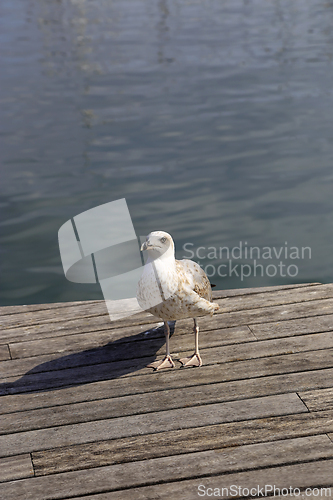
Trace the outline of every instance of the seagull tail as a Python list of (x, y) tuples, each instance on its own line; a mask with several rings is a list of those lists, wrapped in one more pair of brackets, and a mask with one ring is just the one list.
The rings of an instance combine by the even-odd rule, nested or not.
[(212, 317), (214, 313), (219, 310), (219, 305), (215, 303), (211, 303), (212, 305), (211, 312), (210, 310), (210, 314)]

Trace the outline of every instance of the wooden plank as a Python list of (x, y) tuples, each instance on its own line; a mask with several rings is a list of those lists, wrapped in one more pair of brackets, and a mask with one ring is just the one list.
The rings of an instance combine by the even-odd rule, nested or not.
[[(119, 495), (117, 498), (114, 492), (75, 497), (75, 500), (111, 500), (115, 499), (120, 500), (128, 500), (133, 499), (133, 494), (135, 499), (142, 500), (153, 500), (162, 498), (166, 499), (165, 490), (170, 491), (170, 496), (167, 498), (183, 498), (187, 500), (201, 499), (198, 495), (198, 490), (193, 493), (188, 491), (183, 494), (180, 490), (182, 489), (179, 482), (169, 483), (161, 488), (160, 486), (151, 486), (119, 491)], [(326, 499), (333, 496), (332, 489), (330, 495), (329, 488), (318, 488), (307, 488), (307, 493), (305, 493), (305, 489), (300, 489), (300, 495), (298, 496), (298, 490), (290, 495), (287, 495), (285, 490), (279, 497), (272, 497), (275, 498), (283, 498), (283, 500), (295, 500), (295, 498), (310, 500)], [(233, 496), (228, 498), (239, 498), (239, 495), (232, 490), (231, 493)], [(159, 490), (163, 489), (162, 496), (156, 496)], [(222, 496), (217, 496), (218, 490), (215, 497), (216, 498), (222, 499)], [(67, 500), (74, 500), (73, 496)], [(276, 489), (276, 495), (278, 495), (278, 490)], [(220, 492), (223, 487), (220, 486)], [(209, 494), (213, 492), (208, 490)], [(208, 484), (205, 488), (209, 488)], [(179, 490), (177, 490), (177, 486), (179, 486)], [(258, 494), (255, 489), (256, 496)], [(311, 493), (312, 489), (315, 493)], [(249, 497), (243, 497), (241, 498), (251, 498)], [(172, 494), (170, 489), (172, 487)], [(145, 496), (141, 496), (142, 493)]]
[(268, 307), (285, 304), (308, 302), (314, 300), (333, 298), (333, 284), (327, 284), (325, 285), (320, 285), (307, 288), (291, 289), (259, 293), (247, 296), (241, 295), (242, 296), (227, 297), (221, 300), (217, 300), (220, 306), (220, 310), (219, 313), (237, 311), (262, 307)]
[(228, 297), (242, 295), (254, 294), (282, 290), (305, 288), (309, 287), (314, 286), (322, 285), (322, 283), (316, 282), (311, 283), (304, 283), (284, 285), (280, 285), (261, 287), (239, 288), (235, 289), (221, 290), (212, 289), (213, 298), (215, 299)]
[(103, 331), (109, 332), (109, 338), (113, 340), (119, 331), (119, 338), (126, 336), (130, 337), (132, 335), (139, 332), (143, 332), (150, 329), (153, 325), (149, 324), (137, 326), (133, 332), (133, 327), (124, 327), (115, 329), (111, 329), (111, 323), (108, 315), (104, 315), (85, 318), (71, 318), (63, 322), (62, 321), (56, 322), (51, 325), (49, 323), (26, 326), (15, 327), (8, 329), (2, 329), (0, 332), (0, 343), (39, 339), (80, 333), (100, 331), (103, 335)]
[(91, 316), (104, 315), (108, 314), (106, 306), (104, 301), (89, 301), (82, 303), (68, 303), (67, 306), (60, 308), (53, 308), (36, 311), (26, 312), (23, 314), (19, 313), (10, 315), (1, 316), (0, 321), (0, 326), (3, 328), (11, 328), (19, 326), (26, 326), (35, 324), (39, 324), (43, 322), (52, 323), (56, 321), (64, 321), (68, 318), (72, 318), (73, 316), (82, 318)]
[[(103, 363), (109, 363), (109, 373), (113, 373), (118, 367), (125, 367), (118, 361), (134, 359), (134, 363), (130, 366), (145, 367), (149, 360), (165, 354), (165, 338), (149, 340), (149, 339), (133, 344), (113, 344), (73, 353), (69, 349), (64, 357), (54, 358), (47, 364), (48, 357), (31, 357), (24, 363), (23, 356), (47, 349), (63, 352), (65, 345), (58, 342), (49, 347), (47, 343), (37, 341), (27, 347), (12, 348), (12, 356), (17, 358), (9, 362), (0, 362), (0, 378), (22, 375), (29, 369), (36, 372), (51, 371), (83, 365), (99, 365)], [(220, 363), (228, 363), (240, 360), (245, 360), (276, 355), (333, 348), (333, 332), (326, 332), (295, 337), (289, 337), (278, 340), (266, 340), (254, 342), (246, 330), (238, 331), (238, 337), (240, 341), (242, 335), (246, 336), (246, 342), (229, 345), (229, 339), (225, 339), (228, 345), (224, 345), (224, 338), (220, 339), (220, 330), (212, 334), (208, 333), (202, 334), (200, 339), (201, 353), (205, 365)], [(170, 341), (171, 353), (176, 360), (184, 354), (190, 353), (193, 349), (193, 334), (188, 336), (172, 337)], [(204, 348), (211, 343), (216, 347)], [(80, 342), (74, 342), (75, 347)], [(19, 354), (23, 357), (18, 359)]]
[[(151, 338), (149, 333), (144, 336), (140, 333), (136, 342), (132, 339), (131, 343), (125, 342), (123, 338), (112, 342), (110, 340), (110, 334), (98, 332), (93, 333), (79, 334), (67, 336), (15, 343), (10, 343), (10, 347), (12, 359), (44, 355), (48, 354), (68, 352), (75, 352), (107, 345), (109, 345), (108, 360), (127, 359), (154, 354), (160, 349), (165, 353), (165, 338), (164, 334), (161, 330), (158, 335)], [(200, 337), (200, 343), (201, 347), (210, 347), (257, 340), (247, 326), (242, 326), (228, 329), (218, 329), (208, 332), (201, 332)], [(181, 351), (189, 348), (188, 344), (194, 344), (194, 335), (190, 328), (189, 333), (181, 335), (174, 334), (171, 338), (173, 347), (176, 351)]]
[[(157, 327), (159, 321), (155, 319), (154, 325), (152, 322), (131, 326), (122, 326), (114, 328), (108, 315), (81, 318), (72, 318), (63, 322), (61, 321), (56, 322), (51, 325), (49, 323), (27, 326), (23, 326), (16, 328), (5, 329), (0, 332), (0, 342), (2, 343), (23, 341), (62, 336), (81, 333), (98, 332), (102, 335), (108, 336), (108, 339), (113, 341), (123, 338), (127, 341), (136, 340), (143, 336), (148, 330), (150, 336), (155, 337), (161, 336), (162, 329)], [(189, 331), (184, 329), (184, 333)]]
[(144, 484), (163, 481), (184, 479), (190, 477), (220, 474), (249, 469), (253, 469), (275, 465), (287, 464), (333, 457), (333, 442), (325, 435), (319, 435), (278, 441), (255, 444), (229, 448), (209, 450), (202, 452), (161, 457), (156, 459), (150, 459), (143, 461), (129, 462), (125, 465), (115, 465), (110, 467), (110, 471), (115, 479), (119, 473), (122, 477), (120, 484), (115, 484), (115, 488), (126, 488)]
[[(270, 391), (277, 393), (281, 392), (280, 384), (285, 384), (289, 391), (315, 389), (319, 387), (329, 387), (329, 379), (333, 373), (331, 369), (319, 369), (332, 361), (330, 351), (323, 350), (307, 354), (282, 356), (278, 358), (269, 357), (249, 362), (239, 362), (200, 367), (200, 369), (186, 369), (152, 373), (145, 368), (139, 369), (138, 365), (131, 368), (123, 361), (118, 363), (97, 365), (88, 368), (83, 367), (25, 375), (22, 379), (16, 380), (15, 378), (4, 380), (0, 387), (1, 394), (16, 394), (3, 397), (0, 412), (15, 411), (19, 409), (39, 408), (56, 405), (61, 401), (65, 404), (104, 398), (106, 393), (110, 398), (124, 395), (145, 393), (209, 384), (214, 384), (220, 395), (226, 395), (226, 400), (234, 399), (234, 387), (237, 394), (243, 394), (242, 386), (255, 397), (259, 395), (268, 395)], [(68, 386), (70, 382), (78, 387), (66, 388), (51, 392), (21, 395), (21, 392), (41, 390), (52, 387)], [(269, 376), (258, 381), (254, 377), (265, 375)], [(149, 358), (141, 358), (144, 368)], [(244, 379), (251, 379), (251, 387)], [(131, 375), (130, 385), (126, 375)], [(304, 370), (300, 373), (288, 374), (289, 373)], [(118, 371), (111, 366), (119, 366)], [(308, 368), (317, 370), (307, 372)], [(284, 371), (288, 373), (276, 376)], [(124, 378), (113, 378), (121, 375)], [(205, 388), (207, 396), (209, 391)], [(49, 368), (51, 363), (46, 363)], [(92, 383), (97, 380), (101, 382)]]
[(1, 420), (0, 434), (4, 434), (32, 429), (37, 429), (65, 424), (69, 424), (88, 421), (132, 415), (154, 411), (162, 411), (166, 409), (174, 409), (193, 406), (197, 406), (203, 404), (224, 403), (224, 399), (223, 394), (215, 393), (215, 387), (210, 384), (206, 386), (202, 385), (191, 388), (181, 388), (135, 395), (124, 396), (115, 398), (107, 398), (78, 403), (68, 404), (62, 406), (58, 406), (55, 411), (54, 407), (36, 409), (3, 414)]
[[(147, 337), (152, 338), (164, 337), (164, 330), (163, 323), (156, 318), (151, 317), (152, 322), (128, 326), (122, 326), (115, 328), (107, 315), (87, 318), (71, 319), (64, 322), (55, 322), (52, 327), (48, 324), (32, 325), (32, 326), (7, 329), (0, 331), (0, 344), (38, 340), (50, 338), (69, 336), (75, 334), (90, 334), (99, 336), (105, 338), (105, 342), (110, 341), (124, 341), (122, 342), (136, 341)], [(177, 335), (187, 334), (193, 330), (193, 320), (185, 323), (178, 321), (176, 325), (176, 331)], [(200, 333), (207, 330), (212, 331), (207, 323), (208, 328), (204, 328), (200, 321)], [(219, 330), (229, 330), (229, 328), (219, 328)]]
[(30, 454), (26, 454), (10, 457), (0, 458), (0, 483), (2, 482), (25, 478), (29, 477), (34, 476), (34, 472)]
[[(228, 381), (240, 381), (254, 377), (270, 376), (268, 380), (263, 379), (260, 383), (264, 388), (269, 380), (271, 389), (276, 391), (271, 375), (301, 371), (307, 381), (312, 376), (311, 371), (325, 368), (332, 360), (331, 351), (310, 352), (306, 354), (284, 355), (277, 357), (273, 360), (265, 358), (247, 362), (236, 362), (232, 364), (216, 366), (206, 366), (201, 368), (199, 373), (195, 374), (192, 369), (182, 370), (181, 377), (175, 370), (162, 374), (155, 374), (149, 373), (133, 377), (129, 385), (127, 378), (93, 383), (83, 386), (65, 388), (49, 392), (42, 392), (4, 396), (1, 401), (0, 414), (59, 405), (104, 399), (106, 395), (113, 398), (120, 396), (139, 394), (194, 386), (198, 385), (226, 383)], [(85, 380), (90, 381), (95, 378), (92, 372), (87, 374), (87, 368), (82, 367), (79, 372), (72, 370), (59, 370), (59, 372), (48, 372), (43, 374), (43, 381), (40, 374), (30, 376), (31, 384), (27, 383), (25, 387), (15, 386), (17, 391), (41, 388), (54, 385), (59, 386), (68, 384), (69, 379), (79, 384), (84, 384)], [(110, 370), (107, 364), (99, 375), (108, 378)], [(14, 391), (15, 381), (13, 383), (3, 384)], [(257, 382), (254, 378), (253, 383), (254, 390), (257, 386)], [(218, 385), (223, 391), (220, 395), (225, 393), (225, 387)], [(303, 374), (307, 369), (311, 372), (307, 375)], [(209, 392), (206, 387), (207, 397)], [(101, 365), (97, 369), (102, 370)]]
[[(98, 300), (91, 301), (84, 301), (66, 302), (48, 303), (24, 305), (4, 306), (1, 307), (1, 316), (16, 314), (24, 314), (28, 312), (34, 312), (44, 310), (56, 309), (64, 307), (74, 307), (81, 305), (96, 303), (101, 302)], [(220, 291), (221, 290), (213, 290), (213, 298), (221, 298), (238, 295), (244, 295), (275, 291), (286, 289), (293, 289), (320, 285), (323, 283), (315, 282), (313, 283), (305, 283), (284, 285), (280, 285), (264, 287), (240, 288)]]
[[(305, 493), (305, 489), (301, 490), (299, 497), (300, 498), (306, 498), (306, 500), (326, 499), (332, 496), (333, 496), (333, 492), (329, 493), (329, 488), (319, 488), (315, 487), (313, 488), (308, 488), (306, 492)], [(293, 493), (290, 495), (283, 495), (283, 499), (286, 500), (296, 500), (294, 499), (298, 497)]]
[[(6, 360), (10, 360), (11, 359), (8, 345), (0, 345), (0, 361)], [(254, 338), (253, 335), (252, 337)]]
[[(251, 309), (255, 306), (265, 307), (287, 303), (317, 300), (325, 298), (332, 298), (333, 294), (333, 285), (329, 284), (293, 289), (286, 289), (279, 291), (266, 292), (252, 295), (252, 294), (231, 297), (217, 300), (221, 308), (220, 313), (234, 311)], [(68, 307), (52, 308), (44, 310), (28, 312), (2, 316), (0, 320), (0, 325), (3, 329), (8, 328), (16, 328), (20, 326), (30, 326), (45, 323), (53, 323), (79, 317), (84, 318), (93, 317), (101, 315), (107, 315), (107, 309), (104, 301), (91, 301), (86, 303), (68, 303)], [(156, 322), (156, 320), (150, 313), (142, 312), (133, 316), (112, 322), (114, 328), (125, 324), (130, 325), (139, 324), (145, 322)]]
[[(321, 299), (299, 304), (286, 306), (272, 306), (268, 308), (262, 308), (240, 312), (235, 311), (227, 314), (218, 314), (213, 319), (201, 318), (200, 325), (201, 330), (210, 330), (243, 325), (274, 320), (288, 319), (289, 317), (308, 316), (323, 314), (327, 314), (329, 309), (333, 305), (329, 302), (333, 299)], [(156, 324), (156, 318), (150, 315), (140, 315), (135, 319), (127, 318), (128, 322), (134, 326), (138, 327), (140, 323), (145, 325), (145, 329), (152, 323)], [(177, 331), (189, 331), (192, 327), (192, 322), (188, 320), (182, 320), (177, 323)], [(66, 325), (66, 317), (62, 318), (64, 322), (57, 319), (50, 319), (46, 326), (49, 327), (49, 322), (55, 321), (54, 324)], [(8, 340), (8, 336), (10, 333), (10, 329), (4, 334), (2, 334), (2, 341)], [(110, 322), (111, 327), (121, 326), (122, 322)], [(100, 320), (100, 315), (90, 317), (91, 322), (95, 318)], [(39, 322), (39, 320), (33, 333), (37, 334)], [(13, 329), (18, 333), (17, 328)], [(142, 329), (139, 333), (143, 334)], [(23, 335), (21, 330), (20, 334)]]
[[(31, 369), (32, 373), (28, 373), (19, 379), (15, 377), (3, 379), (0, 389), (0, 394), (11, 394), (57, 387), (89, 383), (89, 387), (82, 389), (78, 388), (75, 392), (78, 401), (90, 400), (89, 391), (93, 390), (93, 398), (97, 400), (103, 386), (90, 385), (97, 380), (119, 379), (109, 383), (107, 394), (113, 397), (124, 395), (205, 384), (218, 383), (232, 380), (294, 372), (324, 369), (332, 366), (333, 357), (330, 349), (332, 333), (307, 336), (302, 339), (296, 338), (294, 343), (293, 338), (285, 339), (286, 343), (281, 345), (273, 341), (263, 341), (264, 345), (256, 350), (236, 350), (234, 345), (230, 351), (220, 349), (201, 350), (206, 365), (197, 370), (183, 368), (180, 372), (176, 369), (153, 374), (145, 365), (156, 357), (141, 358), (132, 363), (131, 360), (100, 364), (104, 355), (98, 352), (78, 354), (63, 358), (47, 361)], [(7, 362), (5, 368), (9, 375), (30, 366), (22, 360), (22, 366), (12, 366), (16, 361)], [(6, 408), (13, 408), (15, 398), (11, 396), (3, 400), (0, 413), (7, 412)], [(44, 401), (50, 401), (50, 396), (36, 394), (33, 399), (39, 407), (44, 406)], [(56, 402), (63, 399), (63, 395), (74, 393), (72, 392), (58, 392)], [(29, 396), (20, 400), (21, 408), (25, 408), (25, 401), (30, 400)], [(251, 356), (257, 356), (256, 360), (236, 361)], [(67, 365), (84, 365), (76, 368), (65, 369)], [(127, 376), (134, 377), (130, 384), (126, 380)], [(83, 364), (87, 358), (86, 364), (93, 363), (89, 368)], [(287, 354), (298, 350), (301, 354)], [(311, 351), (314, 346), (321, 350)], [(32, 358), (33, 362), (37, 362), (36, 358)], [(65, 399), (66, 403), (73, 401)], [(288, 353), (280, 355), (280, 352)]]
[(328, 331), (333, 331), (333, 314), (327, 314), (329, 315), (307, 317), (277, 322), (270, 322), (262, 324), (257, 324), (251, 325), (251, 329), (258, 340), (277, 338), (288, 336), (293, 336)]
[(219, 424), (186, 429), (175, 430), (140, 436), (102, 441), (56, 448), (32, 453), (36, 476), (95, 467), (175, 455), (229, 447), (236, 447), (251, 444), (333, 432), (333, 412), (326, 411), (257, 419), (246, 421)]
[[(305, 489), (301, 490), (301, 492), (299, 496), (299, 498), (306, 498), (306, 500), (326, 499), (333, 496), (333, 494), (332, 489), (330, 493), (329, 492), (329, 488), (319, 488), (316, 487), (312, 488), (308, 488), (306, 492), (305, 493)], [(283, 499), (286, 500), (295, 500), (296, 495), (293, 493), (290, 495), (283, 495)]]
[(118, 328), (122, 326), (133, 326), (148, 323), (156, 323), (156, 317), (144, 311), (115, 321), (111, 321), (106, 307), (105, 300), (96, 302), (86, 303), (77, 306), (76, 303), (68, 303), (68, 307), (54, 310), (50, 309), (31, 313), (7, 315), (0, 319), (0, 326), (4, 329), (9, 329), (23, 327), (31, 327), (44, 324), (48, 325), (60, 322), (63, 323), (70, 320), (75, 317), (84, 320), (88, 318), (96, 318), (100, 316), (107, 316), (110, 323), (110, 328)]
[[(68, 354), (72, 352), (90, 359), (83, 362), (90, 364), (117, 361), (165, 354), (165, 337), (149, 338), (133, 343), (117, 342), (104, 344), (105, 340), (97, 335), (91, 335), (85, 334), (66, 337), (13, 344), (10, 345), (12, 360), (61, 353)], [(210, 358), (205, 362), (228, 362), (238, 359), (248, 359), (287, 352), (297, 352), (297, 350), (308, 350), (333, 347), (333, 331), (294, 337), (283, 338), (278, 341), (274, 340), (264, 340), (253, 343), (254, 338), (247, 327), (237, 327), (243, 329), (227, 331), (223, 329), (213, 332), (202, 332), (200, 336), (200, 344), (203, 355), (205, 348), (216, 346), (213, 350), (209, 350)], [(175, 335), (170, 338), (171, 353), (175, 356), (186, 351), (193, 349), (193, 334), (179, 336)], [(5, 364), (0, 362), (0, 379), (4, 376), (6, 372), (10, 375), (12, 370), (17, 368), (19, 364), (9, 363)], [(234, 335), (240, 341), (236, 344), (231, 343)], [(70, 358), (67, 358), (67, 368)], [(75, 355), (71, 358), (74, 362)], [(87, 351), (90, 347), (92, 352)], [(245, 339), (245, 343), (240, 342)], [(216, 357), (212, 361), (212, 356)]]
[[(217, 328), (264, 323), (281, 321), (299, 318), (324, 315), (332, 313), (333, 303), (333, 299), (327, 298), (328, 299), (315, 300), (299, 303), (257, 308), (250, 310), (245, 310), (230, 312), (226, 314), (220, 313), (215, 315), (211, 318), (205, 317), (201, 318), (200, 325), (207, 330), (207, 324), (209, 324), (209, 329), (213, 329)], [(191, 323), (187, 320), (181, 320), (183, 322)]]
[[(150, 322), (143, 325), (136, 325), (136, 329), (141, 330), (137, 336), (133, 336), (133, 327), (128, 327), (115, 329), (115, 323), (110, 321), (108, 315), (96, 316), (77, 319), (68, 318), (64, 321), (55, 321), (51, 329), (49, 323), (32, 325), (27, 327), (11, 328), (8, 330), (3, 329), (0, 335), (0, 342), (14, 342), (18, 340), (29, 340), (45, 338), (56, 336), (61, 336), (79, 332), (81, 333), (85, 332), (97, 331), (99, 335), (107, 340), (116, 340), (122, 338), (125, 334), (126, 340), (136, 340), (146, 333), (145, 330), (150, 330), (148, 335), (157, 336), (161, 333), (155, 329), (151, 329), (151, 324), (156, 323), (156, 319), (150, 316)], [(191, 326), (187, 324), (177, 324), (177, 334), (186, 333)], [(203, 325), (200, 330), (205, 329)]]
[(5, 306), (1, 306), (1, 317), (9, 315), (18, 314), (25, 314), (28, 312), (35, 312), (70, 307), (74, 307), (80, 305), (87, 305), (100, 302), (100, 300), (89, 300), (87, 301), (61, 302), (47, 303), (36, 304), (20, 305)]
[(324, 389), (321, 389), (309, 391), (303, 391), (299, 393), (299, 395), (310, 411), (328, 410), (333, 408), (333, 388), (328, 388)]
[[(60, 404), (60, 402), (67, 405), (71, 403), (104, 399), (106, 394), (110, 397), (124, 396), (166, 390), (173, 390), (186, 387), (246, 379), (291, 373), (303, 372), (323, 369), (329, 367), (333, 368), (333, 349), (327, 349), (318, 351), (302, 352), (277, 356), (246, 361), (235, 361), (231, 363), (202, 367), (199, 373), (193, 373), (193, 370), (182, 370), (182, 375), (177, 377), (176, 373), (171, 379), (165, 372), (165, 377), (156, 377), (151, 373), (134, 377), (130, 384), (124, 379), (115, 380), (110, 387), (103, 390), (104, 384), (89, 384), (88, 387), (74, 389), (66, 389), (51, 393), (21, 396), (11, 396), (3, 397), (0, 410), (0, 414), (17, 411), (22, 411), (31, 408), (41, 408)], [(58, 375), (53, 372), (48, 372), (48, 377), (54, 382)], [(82, 372), (87, 371), (87, 367), (83, 367)], [(262, 379), (263, 385), (266, 379)], [(68, 381), (66, 376), (64, 381)], [(60, 374), (64, 375), (62, 370)]]
[[(116, 438), (147, 434), (183, 428), (187, 428), (233, 421), (248, 420), (252, 418), (268, 417), (278, 415), (307, 412), (308, 410), (295, 393), (283, 394), (261, 398), (247, 399), (224, 403), (205, 405), (204, 412), (200, 406), (190, 406), (183, 408), (169, 409), (171, 399), (174, 397), (173, 393), (169, 395), (164, 391), (152, 400), (150, 410), (156, 405), (165, 409), (151, 413), (143, 413), (148, 410), (141, 405), (141, 414), (112, 418), (112, 406), (110, 409), (109, 418), (68, 425), (64, 425), (64, 415), (59, 426), (51, 427), (57, 418), (52, 410), (44, 413), (40, 410), (30, 411), (28, 415), (11, 414), (12, 420), (12, 428), (8, 429), (6, 422), (7, 430), (10, 434), (0, 435), (0, 456), (9, 456), (56, 447)], [(192, 404), (192, 399), (183, 397), (182, 405)], [(90, 415), (86, 413), (86, 419), (94, 419), (93, 411)], [(37, 430), (29, 430), (22, 432), (24, 428), (32, 429), (38, 427), (44, 427)], [(40, 413), (43, 423), (35, 421)], [(21, 428), (18, 424), (16, 418), (20, 419)], [(123, 401), (125, 410), (127, 402)], [(139, 398), (136, 404), (140, 404)], [(68, 414), (72, 413), (68, 409)]]
[[(35, 478), (0, 485), (0, 494), (7, 500), (23, 498), (21, 493), (25, 490), (24, 500), (32, 498), (36, 500), (45, 499), (45, 490), (49, 498), (61, 498), (70, 495), (82, 495), (95, 492), (118, 490), (137, 487), (141, 485), (154, 484), (193, 478), (207, 481), (207, 476), (221, 474), (223, 478), (230, 479), (229, 474), (224, 474), (249, 469), (257, 469), (274, 465), (276, 470), (278, 465), (313, 460), (316, 465), (321, 458), (331, 459), (333, 452), (333, 444), (326, 435), (322, 435), (246, 446), (235, 448), (194, 453), (170, 457), (166, 457), (124, 464), (120, 464)], [(216, 481), (216, 476), (208, 480)], [(131, 498), (139, 498), (134, 494)], [(332, 461), (325, 460), (325, 464)], [(185, 498), (182, 496), (174, 498)]]
[[(108, 316), (99, 316), (90, 318), (70, 319), (64, 322), (57, 322), (53, 324), (51, 329), (49, 324), (44, 324), (27, 327), (14, 328), (0, 332), (0, 342), (4, 343), (9, 342), (28, 341), (46, 339), (50, 337), (54, 337), (86, 333), (98, 337), (106, 341), (136, 341), (147, 337), (152, 338), (163, 337), (163, 328), (156, 328), (157, 323), (155, 319), (154, 325), (147, 323), (140, 325), (119, 327), (115, 329), (110, 321)], [(252, 324), (251, 329), (258, 339), (274, 338), (333, 330), (333, 314), (328, 314), (321, 316), (317, 316), (303, 317), (299, 319), (287, 320), (282, 319), (278, 322), (271, 322), (270, 317), (268, 323)], [(176, 322), (176, 335), (185, 334), (192, 330), (191, 321), (184, 320)], [(211, 331), (211, 325), (203, 317), (199, 322), (201, 332), (206, 331)], [(228, 334), (229, 328), (222, 329), (220, 324), (218, 328)], [(222, 315), (222, 322), (226, 319)]]
[[(282, 494), (283, 489), (292, 487), (295, 492), (296, 487), (304, 492), (306, 488), (314, 489), (315, 498), (328, 498), (333, 496), (333, 459), (320, 461), (255, 470), (181, 481), (150, 486), (139, 487), (118, 491), (99, 494), (92, 496), (76, 497), (76, 500), (144, 500), (151, 499), (168, 500), (173, 499), (192, 500), (200, 497), (197, 492), (205, 493), (209, 487), (217, 494), (213, 498), (227, 499), (234, 498), (250, 498), (248, 490), (253, 489), (256, 498), (261, 498), (265, 491), (265, 486), (267, 495), (273, 495), (275, 485), (275, 498), (285, 498)], [(292, 498), (308, 498), (303, 492), (299, 497), (294, 492)], [(198, 489), (201, 484), (205, 488)], [(104, 491), (109, 491), (105, 486)], [(207, 495), (201, 498), (209, 498)], [(209, 489), (208, 493), (213, 493)]]

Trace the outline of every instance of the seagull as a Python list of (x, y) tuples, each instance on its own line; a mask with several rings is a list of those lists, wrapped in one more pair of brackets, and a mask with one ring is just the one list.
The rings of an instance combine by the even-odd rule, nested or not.
[(197, 316), (213, 315), (220, 307), (212, 302), (212, 296), (211, 285), (208, 278), (203, 270), (196, 262), (187, 259), (175, 260), (175, 247), (171, 235), (163, 231), (153, 231), (146, 237), (146, 241), (141, 245), (141, 251), (147, 251), (148, 257), (137, 287), (137, 299), (140, 307), (164, 321), (164, 332), (166, 339), (166, 355), (163, 360), (155, 361), (147, 366), (155, 370), (176, 367), (170, 355), (169, 344), (170, 331), (168, 321), (186, 318), (193, 318), (194, 322), (195, 344), (195, 351), (193, 355), (179, 360), (183, 366), (201, 366), (202, 362), (199, 352), (198, 340), (199, 328), (197, 322)]

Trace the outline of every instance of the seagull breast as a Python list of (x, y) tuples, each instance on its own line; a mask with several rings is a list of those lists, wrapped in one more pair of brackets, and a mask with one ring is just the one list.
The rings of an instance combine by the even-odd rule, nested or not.
[(192, 260), (175, 260), (174, 245), (171, 235), (162, 231), (156, 231), (149, 234), (146, 241), (142, 246), (142, 250), (148, 250), (148, 258), (144, 268), (142, 276), (138, 284), (137, 297), (140, 306), (157, 317), (167, 321), (185, 318), (192, 318), (211, 314), (218, 309), (218, 305), (212, 303), (212, 295), (210, 283), (202, 268)]

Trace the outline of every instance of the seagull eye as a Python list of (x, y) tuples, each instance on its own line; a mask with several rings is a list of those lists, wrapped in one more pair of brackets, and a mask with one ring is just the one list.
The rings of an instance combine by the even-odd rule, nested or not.
[(167, 242), (166, 241), (166, 237), (162, 237), (160, 241), (163, 243)]

